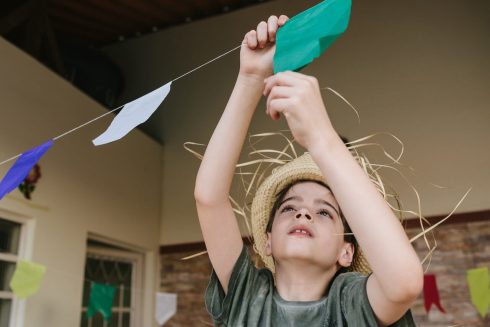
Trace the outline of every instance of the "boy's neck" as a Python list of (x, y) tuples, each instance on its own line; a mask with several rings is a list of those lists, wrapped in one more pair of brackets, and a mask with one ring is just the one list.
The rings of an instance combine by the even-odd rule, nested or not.
[(335, 266), (327, 270), (318, 268), (318, 266), (308, 265), (304, 263), (299, 264), (290, 262), (292, 263), (284, 263), (276, 266), (275, 278), (276, 288), (281, 298), (287, 301), (314, 301), (318, 300), (324, 296), (328, 286), (335, 274), (336, 270)]

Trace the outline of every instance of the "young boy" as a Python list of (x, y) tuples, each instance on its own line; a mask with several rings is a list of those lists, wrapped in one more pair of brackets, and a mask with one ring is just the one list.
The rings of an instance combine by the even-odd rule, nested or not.
[[(206, 306), (218, 326), (414, 326), (409, 309), (423, 288), (423, 273), (421, 264), (397, 218), (336, 133), (328, 117), (316, 79), (296, 72), (284, 72), (271, 76), (276, 32), (287, 20), (287, 16), (272, 16), (245, 35), (240, 56), (240, 70), (233, 92), (208, 145), (196, 179), (195, 196), (200, 225), (214, 271), (206, 293)], [(235, 169), (251, 118), (262, 95), (268, 96), (266, 114), (276, 121), (283, 115), (296, 141), (310, 152), (277, 169), (257, 190), (252, 206), (252, 222), (255, 247), (268, 268), (255, 269), (246, 250), (228, 197)], [(367, 272), (358, 262), (363, 256), (368, 260), (372, 273), (367, 277), (357, 272), (342, 273), (347, 270)], [(362, 249), (360, 253), (353, 238), (345, 237), (349, 226)]]

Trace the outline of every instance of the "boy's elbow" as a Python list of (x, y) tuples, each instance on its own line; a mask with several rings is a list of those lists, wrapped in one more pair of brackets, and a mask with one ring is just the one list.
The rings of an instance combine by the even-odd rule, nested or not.
[(420, 295), (423, 290), (424, 282), (424, 275), (423, 270), (420, 264), (404, 272), (399, 284), (395, 287), (396, 291), (393, 295), (393, 301), (400, 303), (410, 303), (414, 301)]
[(209, 187), (204, 189), (199, 187), (195, 187), (194, 192), (194, 198), (197, 206), (204, 207), (209, 207), (216, 206), (222, 203), (227, 200), (227, 197), (218, 196), (214, 193), (212, 191)]
[(205, 192), (207, 191), (202, 189), (196, 186), (194, 190), (194, 198), (196, 202), (197, 205), (204, 205), (209, 202), (211, 201), (211, 199), (209, 195), (209, 192)]
[(419, 274), (418, 272), (414, 277), (410, 278), (405, 289), (406, 295), (406, 300), (410, 302), (412, 302), (422, 293), (424, 284), (424, 279), (423, 272), (421, 269)]

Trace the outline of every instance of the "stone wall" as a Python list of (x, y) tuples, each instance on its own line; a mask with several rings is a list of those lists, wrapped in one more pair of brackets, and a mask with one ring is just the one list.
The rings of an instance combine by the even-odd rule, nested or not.
[[(490, 318), (487, 314), (486, 319), (481, 318), (471, 302), (466, 279), (466, 271), (473, 268), (486, 267), (490, 268), (490, 220), (479, 222), (451, 224), (437, 228), (434, 234), (437, 241), (437, 248), (432, 257), (427, 273), (435, 274), (442, 306), (446, 310), (445, 315), (433, 306), (428, 314), (426, 313), (422, 296), (417, 300), (412, 309), (413, 314), (418, 326), (429, 327), (468, 326), (490, 326)], [(427, 252), (427, 248), (422, 238), (415, 242), (414, 246), (422, 259)], [(408, 235), (415, 235), (413, 231), (409, 230)]]
[[(479, 267), (490, 267), (490, 220), (480, 222), (462, 223), (443, 225), (436, 229), (435, 236), (438, 246), (432, 257), (427, 273), (435, 274), (442, 305), (446, 313), (441, 313), (433, 306), (428, 315), (425, 311), (422, 295), (411, 309), (418, 326), (427, 327), (470, 326), (490, 326), (490, 318), (482, 319), (471, 303), (466, 280), (466, 270)], [(178, 293), (178, 312), (165, 326), (176, 327), (213, 325), (206, 311), (203, 298), (211, 270), (210, 263), (206, 254), (184, 261), (179, 259), (194, 254), (200, 250), (181, 251), (161, 254), (161, 276), (160, 291), (165, 292), (173, 292)], [(422, 259), (427, 253), (427, 248), (423, 239), (419, 239), (413, 244)], [(406, 232), (411, 236), (415, 235), (418, 229), (410, 229)]]

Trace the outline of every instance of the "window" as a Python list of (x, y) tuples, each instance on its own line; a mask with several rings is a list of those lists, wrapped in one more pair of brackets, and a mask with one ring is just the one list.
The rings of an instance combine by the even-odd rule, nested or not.
[[(142, 283), (143, 255), (139, 253), (129, 251), (111, 245), (93, 241), (89, 241), (87, 251), (84, 278), (84, 283), (81, 316), (81, 327), (136, 327), (140, 325), (140, 311), (142, 295), (141, 289)], [(109, 323), (104, 321), (101, 313), (96, 313), (92, 318), (88, 319), (86, 314), (89, 303), (90, 290), (92, 282), (107, 284), (117, 287), (112, 308), (112, 316)]]
[(23, 225), (18, 222), (0, 218), (0, 327), (5, 327), (14, 326), (16, 303), (12, 291), (9, 286), (9, 284), (15, 270), (17, 261), (19, 261), (21, 245), (21, 238), (23, 231)]

